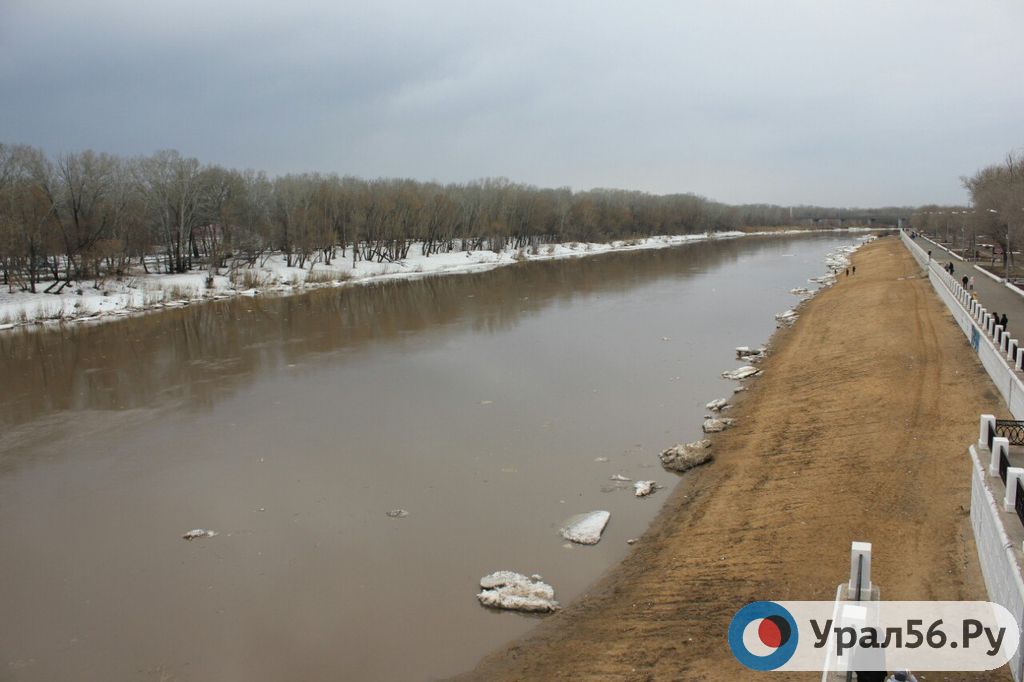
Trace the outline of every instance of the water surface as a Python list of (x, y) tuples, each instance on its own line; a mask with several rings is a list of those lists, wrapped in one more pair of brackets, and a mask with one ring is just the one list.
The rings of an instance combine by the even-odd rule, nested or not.
[[(643, 500), (610, 485), (613, 473), (671, 485), (678, 479), (658, 465), (657, 453), (666, 446), (699, 438), (705, 402), (732, 392), (719, 373), (737, 366), (732, 348), (764, 342), (774, 328), (773, 314), (796, 303), (787, 290), (822, 272), (825, 252), (854, 240), (846, 234), (714, 241), (675, 248), (513, 266), (486, 273), (318, 291), (302, 296), (219, 302), (91, 327), (0, 335), (0, 679), (23, 680), (426, 680), (467, 670), (483, 655), (532, 627), (537, 618), (485, 610), (474, 600), (480, 576), (500, 568), (540, 574), (569, 602), (629, 551), (625, 540), (641, 535), (669, 490)], [(557, 529), (567, 517), (600, 508), (613, 514), (603, 539), (594, 547), (565, 547)], [(219, 531), (216, 537), (186, 543), (180, 535), (196, 526)], [(395, 507), (410, 511), (405, 519), (385, 515)]]

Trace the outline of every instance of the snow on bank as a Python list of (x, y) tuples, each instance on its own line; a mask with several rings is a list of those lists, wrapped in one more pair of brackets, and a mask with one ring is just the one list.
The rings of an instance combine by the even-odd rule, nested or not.
[(479, 272), (516, 263), (576, 257), (605, 253), (663, 248), (712, 239), (726, 239), (746, 236), (809, 233), (805, 230), (787, 230), (776, 232), (743, 232), (735, 231), (686, 235), (672, 235), (599, 243), (569, 243), (542, 245), (535, 249), (507, 250), (497, 253), (487, 250), (461, 251), (423, 256), (420, 245), (414, 245), (407, 259), (392, 263), (360, 261), (353, 264), (350, 257), (335, 259), (330, 266), (319, 263), (308, 268), (288, 267), (282, 254), (272, 255), (256, 267), (240, 269), (231, 277), (217, 275), (207, 287), (207, 272), (201, 271), (173, 275), (145, 274), (141, 270), (123, 278), (76, 282), (57, 294), (0, 291), (0, 331), (32, 323), (59, 323), (98, 322), (160, 309), (177, 307), (235, 296), (264, 294), (287, 295), (313, 289), (421, 277), (428, 275)]

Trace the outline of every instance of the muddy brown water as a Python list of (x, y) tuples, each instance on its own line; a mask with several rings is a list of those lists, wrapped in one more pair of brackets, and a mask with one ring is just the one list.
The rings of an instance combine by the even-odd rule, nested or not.
[[(0, 334), (0, 680), (428, 680), (468, 670), (486, 653), (527, 631), (539, 617), (485, 610), (474, 599), (480, 576), (499, 569), (542, 574), (565, 603), (575, 598), (630, 550), (625, 540), (642, 535), (668, 489), (642, 500), (608, 480), (614, 473), (672, 486), (678, 478), (658, 465), (658, 450), (699, 436), (705, 402), (732, 394), (719, 372), (737, 367), (733, 347), (763, 342), (774, 328), (773, 315), (797, 302), (788, 290), (823, 272), (823, 255), (857, 236), (835, 234), (798, 237), (756, 237), (502, 268), (491, 272), (318, 291), (301, 296), (224, 301), (95, 326)], [(611, 522), (598, 546), (566, 546), (557, 529), (568, 516), (597, 509), (611, 511)], [(187, 542), (180, 536), (193, 527), (217, 530), (215, 537)], [(405, 519), (386, 516), (395, 508), (409, 510)]]

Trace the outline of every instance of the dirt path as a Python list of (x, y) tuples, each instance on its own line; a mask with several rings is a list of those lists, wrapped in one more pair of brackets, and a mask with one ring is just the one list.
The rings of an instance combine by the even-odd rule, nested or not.
[[(775, 352), (763, 365), (764, 371), (731, 414), (740, 424), (713, 441), (718, 461), (687, 478), (628, 558), (581, 600), (541, 624), (531, 636), (486, 659), (467, 679), (506, 680), (593, 679), (610, 680), (734, 680), (755, 677), (734, 660), (725, 641), (728, 622), (739, 607), (753, 600), (831, 599), (848, 570), (849, 542), (862, 539), (874, 543), (873, 576), (885, 599), (985, 599), (968, 518), (970, 471), (965, 447), (976, 437), (978, 413), (1004, 412), (995, 390), (955, 324), (899, 241), (888, 237), (865, 247), (854, 258), (859, 271), (805, 305), (797, 326), (774, 337)], [(1005, 671), (956, 679), (1010, 679)], [(815, 679), (820, 676), (803, 674), (794, 679)]]

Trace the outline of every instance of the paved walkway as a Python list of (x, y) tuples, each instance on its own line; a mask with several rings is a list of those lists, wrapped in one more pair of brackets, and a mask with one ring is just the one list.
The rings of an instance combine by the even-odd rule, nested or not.
[(975, 277), (975, 291), (980, 302), (990, 312), (997, 312), (1001, 315), (1005, 313), (1008, 319), (1007, 326), (1013, 338), (1020, 338), (1024, 331), (1024, 297), (1006, 286), (1004, 283), (995, 281), (969, 263), (950, 256), (948, 252), (936, 243), (919, 234), (915, 241), (927, 251), (931, 250), (933, 259), (941, 265), (954, 264), (954, 276), (959, 280), (965, 275)]

